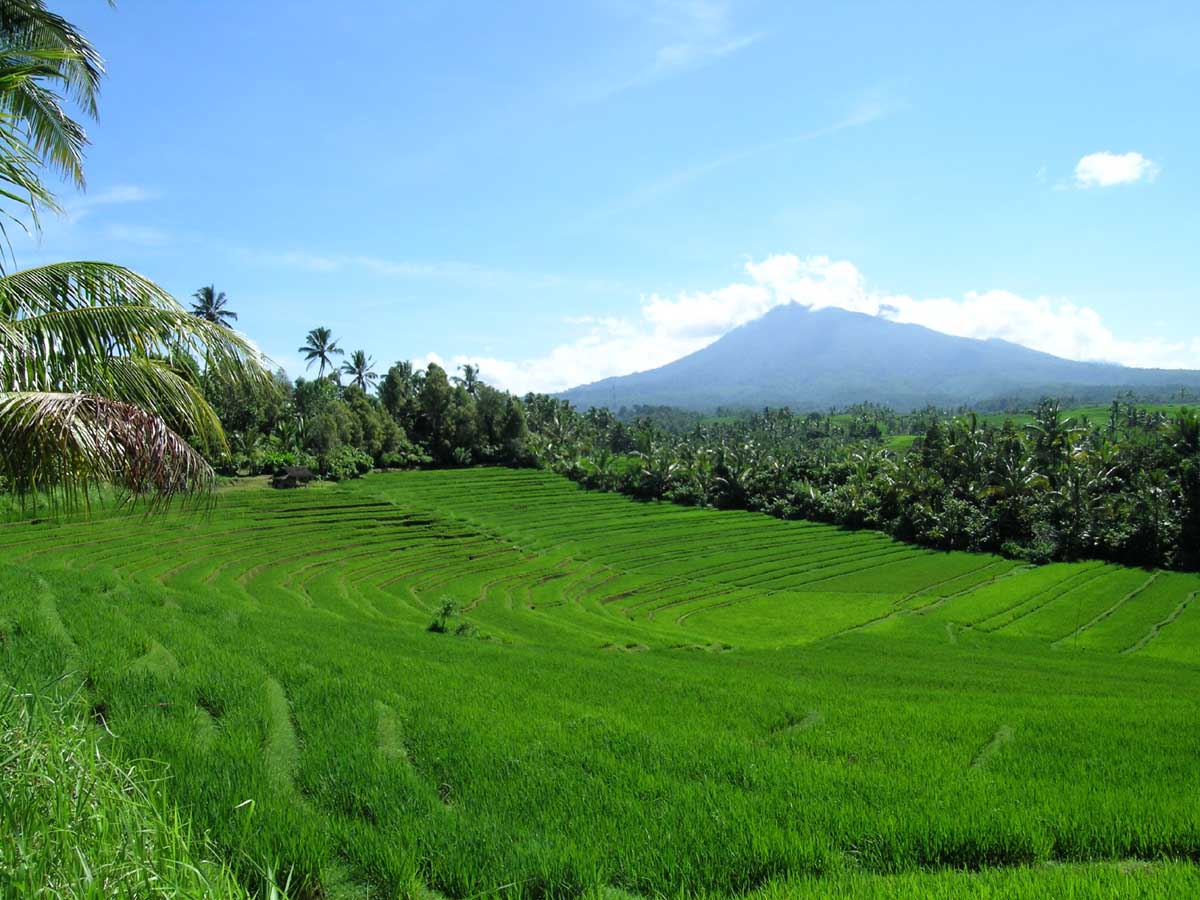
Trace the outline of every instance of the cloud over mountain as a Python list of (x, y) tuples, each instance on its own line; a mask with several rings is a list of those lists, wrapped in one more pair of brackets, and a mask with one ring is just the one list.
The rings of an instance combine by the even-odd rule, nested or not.
[(514, 390), (556, 391), (615, 375), (651, 369), (700, 349), (737, 327), (758, 318), (774, 307), (793, 302), (812, 309), (838, 308), (925, 327), (950, 335), (975, 338), (999, 338), (1074, 360), (1110, 362), (1139, 367), (1196, 367), (1200, 362), (1200, 335), (1185, 335), (1131, 340), (1118, 337), (1095, 310), (1063, 299), (1024, 296), (1002, 289), (970, 291), (959, 297), (918, 298), (873, 287), (855, 263), (826, 257), (780, 254), (745, 263), (745, 278), (709, 291), (683, 291), (670, 297), (655, 293), (643, 297), (637, 317), (575, 317), (571, 321), (585, 330), (577, 339), (557, 346), (543, 356), (525, 360), (464, 356), (446, 360), (451, 366), (470, 361), (483, 365), (486, 377)]

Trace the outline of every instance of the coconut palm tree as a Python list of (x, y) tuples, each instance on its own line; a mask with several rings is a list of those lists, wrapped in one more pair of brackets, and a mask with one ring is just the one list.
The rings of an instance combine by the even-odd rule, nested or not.
[(351, 377), (351, 383), (366, 392), (375, 384), (379, 377), (374, 371), (374, 363), (373, 358), (368, 356), (363, 350), (354, 350), (351, 356), (350, 360), (342, 364), (341, 371)]
[[(213, 378), (259, 378), (265, 375), (252, 345), (228, 329), (194, 317), (155, 284), (123, 267), (98, 262), (64, 262), (8, 274), (0, 257), (0, 448), (0, 478), (24, 498), (42, 495), (72, 505), (86, 500), (90, 486), (106, 481), (131, 494), (160, 498), (206, 489), (214, 473), (188, 438), (217, 453), (225, 448), (218, 417), (191, 383), (168, 360), (207, 357)], [(67, 102), (93, 118), (103, 66), (98, 53), (72, 25), (46, 9), (42, 0), (0, 1), (0, 234), (8, 223), (38, 230), (40, 209), (58, 209), (55, 197), (41, 179), (47, 168), (83, 186), (82, 156), (86, 132), (66, 111)]]
[(315, 362), (319, 362), (318, 378), (324, 377), (326, 368), (336, 371), (332, 357), (344, 355), (344, 351), (337, 346), (337, 342), (333, 338), (330, 329), (323, 327), (317, 327), (308, 332), (305, 345), (299, 348), (298, 352), (305, 354), (308, 369)]
[(463, 373), (462, 376), (452, 376), (451, 381), (457, 385), (464, 387), (469, 394), (475, 395), (480, 383), (480, 369), (477, 365), (468, 364), (459, 365), (458, 369)]
[[(69, 116), (63, 106), (66, 99), (91, 119), (96, 116), (99, 85), (105, 69), (98, 53), (72, 24), (47, 10), (42, 0), (8, 0), (0, 4), (0, 197), (4, 202), (2, 219), (26, 229), (25, 215), (37, 229), (39, 209), (59, 210), (54, 194), (42, 182), (42, 170), (49, 168), (83, 188), (83, 151), (88, 141), (83, 126)], [(0, 221), (0, 233), (5, 233), (4, 221)], [(7, 204), (16, 204), (16, 212)]]
[(193, 295), (193, 302), (191, 310), (194, 315), (217, 325), (229, 326), (230, 322), (238, 320), (238, 314), (226, 308), (228, 298), (224, 292), (216, 292), (214, 284), (198, 289)]
[(0, 429), (0, 472), (23, 497), (42, 493), (71, 505), (86, 499), (88, 487), (105, 481), (135, 495), (162, 497), (204, 490), (212, 481), (213, 471), (187, 437), (216, 455), (226, 448), (220, 421), (194, 384), (169, 362), (182, 353), (207, 359), (210, 379), (254, 379), (265, 377), (259, 356), (248, 341), (228, 329), (192, 315), (157, 285), (124, 267), (98, 262), (65, 262), (0, 276)]

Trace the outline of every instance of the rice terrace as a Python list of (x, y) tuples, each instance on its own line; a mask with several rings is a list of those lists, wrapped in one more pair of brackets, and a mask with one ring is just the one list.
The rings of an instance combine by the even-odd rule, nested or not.
[(168, 795), (223, 847), (287, 871), (297, 896), (392, 895), (423, 886), (452, 897), (623, 892), (633, 895), (944, 896), (1071, 896), (1183, 896), (1196, 889), (1200, 777), (1194, 764), (1200, 654), (1200, 576), (1081, 562), (1033, 568), (994, 556), (918, 549), (879, 535), (734, 511), (698, 510), (589, 492), (546, 472), (484, 469), (401, 473), (289, 493), (254, 487), (222, 491), (211, 511), (152, 518), (97, 514), (76, 521), (0, 527), (3, 660), (26, 677), (85, 672), (92, 714), (121, 758), (159, 760), (169, 767)]
[(1200, 373), (1197, 122), (1200, 7), (1193, 3), (789, 3), (782, 0), (574, 0), (570, 3), (0, 0), (0, 900), (1171, 900), (1200, 897)]

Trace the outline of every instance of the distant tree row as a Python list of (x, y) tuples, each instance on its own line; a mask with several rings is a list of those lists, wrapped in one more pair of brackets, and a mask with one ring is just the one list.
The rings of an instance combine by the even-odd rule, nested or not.
[(804, 518), (881, 529), (901, 539), (936, 548), (991, 551), (1036, 562), (1096, 557), (1134, 565), (1200, 568), (1200, 416), (1187, 407), (1170, 416), (1114, 401), (1105, 421), (1075, 420), (1064, 415), (1057, 401), (1045, 400), (1025, 422), (984, 423), (974, 414), (949, 416), (932, 409), (904, 416), (880, 407), (866, 406), (835, 414), (796, 415), (772, 409), (745, 419), (704, 421), (683, 432), (662, 427), (660, 414), (625, 421), (602, 408), (579, 413), (563, 401), (540, 395), (525, 398), (531, 434), (530, 446), (541, 464), (592, 487), (687, 504), (758, 510), (784, 518)]
[[(224, 381), (209, 383), (201, 366), (189, 358), (175, 362), (199, 386), (221, 420), (228, 439), (228, 451), (212, 461), (223, 473), (270, 473), (289, 465), (305, 465), (329, 479), (355, 477), (372, 469), (428, 465), (459, 466), (475, 464), (532, 465), (523, 405), (519, 399), (484, 383), (476, 366), (464, 365), (453, 379), (436, 363), (417, 370), (408, 362), (396, 362), (382, 378), (375, 372), (373, 361), (363, 350), (354, 351), (339, 369), (334, 360), (344, 354), (328, 328), (311, 329), (300, 352), (317, 372), (316, 379), (297, 378), (293, 383), (281, 372), (266, 382), (230, 385)], [(216, 322), (236, 319), (224, 295), (207, 286), (194, 294), (193, 315)]]

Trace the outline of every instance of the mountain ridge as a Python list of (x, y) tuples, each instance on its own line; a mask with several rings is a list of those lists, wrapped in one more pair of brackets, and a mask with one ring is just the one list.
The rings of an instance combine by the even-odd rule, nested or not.
[(1004, 398), (1032, 397), (1044, 394), (1079, 396), (1110, 390), (1175, 391), (1182, 389), (1200, 390), (1200, 370), (1142, 369), (1107, 363), (1070, 360), (997, 338), (983, 340), (949, 335), (921, 326), (831, 307), (815, 310), (793, 303), (775, 307), (761, 317), (732, 330), (707, 347), (660, 367), (578, 386), (558, 394), (578, 407), (664, 405), (706, 412), (721, 407), (787, 406), (799, 411), (873, 401), (904, 410), (930, 405), (949, 407), (996, 404)]

